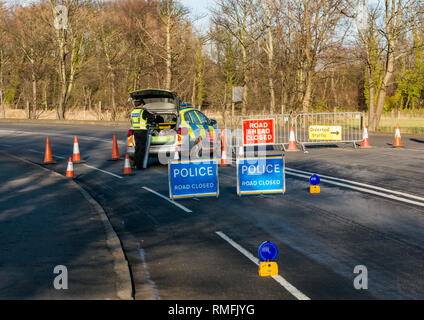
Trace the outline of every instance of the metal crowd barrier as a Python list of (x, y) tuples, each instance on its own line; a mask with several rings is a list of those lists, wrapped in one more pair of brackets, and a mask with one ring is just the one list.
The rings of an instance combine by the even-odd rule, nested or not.
[(331, 113), (308, 113), (298, 114), (295, 118), (295, 132), (296, 142), (301, 145), (304, 150), (306, 145), (321, 144), (348, 143), (352, 143), (356, 149), (358, 143), (362, 142), (362, 131), (364, 123), (364, 115), (360, 112), (335, 112)]

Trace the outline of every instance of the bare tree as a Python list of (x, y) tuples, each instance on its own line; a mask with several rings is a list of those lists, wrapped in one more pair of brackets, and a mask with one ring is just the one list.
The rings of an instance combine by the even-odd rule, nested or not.
[(269, 110), (270, 114), (274, 114), (276, 104), (274, 82), (274, 73), (275, 69), (274, 60), (274, 44), (273, 25), (274, 27), (273, 18), (273, 7), (270, 0), (265, 0), (265, 4), (261, 2), (261, 4), (265, 19), (266, 33), (266, 40), (265, 44), (264, 49), (267, 54), (268, 68), (268, 76), (267, 74), (268, 81), (268, 85), (270, 100), (270, 106)]
[(29, 72), (31, 82), (32, 102), (28, 110), (28, 118), (38, 118), (39, 115), (38, 110), (39, 105), (38, 100), (38, 81), (43, 78), (44, 74), (48, 67), (47, 60), (49, 56), (45, 53), (51, 51), (50, 39), (44, 31), (42, 20), (40, 18), (46, 10), (46, 7), (33, 4), (27, 7), (17, 6), (13, 11), (13, 18), (8, 20), (8, 24), (7, 28), (10, 39), (12, 39), (14, 44), (24, 59), (28, 64), (25, 69)]
[(388, 89), (394, 79), (396, 62), (402, 57), (410, 53), (413, 48), (402, 45), (402, 41), (410, 31), (416, 28), (422, 22), (423, 6), (420, 0), (384, 0), (383, 5), (380, 1), (377, 6), (373, 8), (367, 5), (366, 0), (358, 0), (355, 4), (357, 8), (362, 8), (362, 23), (361, 23), (359, 10), (356, 10), (354, 17), (357, 22), (358, 36), (364, 47), (364, 53), (367, 69), (369, 97), (369, 127), (370, 131), (376, 131), (378, 127), (385, 104)]
[(7, 118), (6, 117), (5, 106), (3, 90), (4, 86), (4, 71), (6, 64), (6, 58), (4, 45), (5, 43), (5, 37), (6, 29), (4, 23), (6, 20), (6, 11), (4, 8), (2, 3), (0, 3), (0, 103), (1, 111), (3, 119)]
[[(60, 87), (57, 112), (57, 118), (61, 120), (65, 119), (67, 105), (75, 83), (75, 81), (84, 64), (87, 52), (88, 32), (90, 26), (89, 22), (92, 17), (91, 7), (89, 6), (89, 2), (85, 2), (78, 0), (65, 0), (60, 2), (56, 0), (49, 0), (52, 14), (52, 22), (51, 27), (54, 28), (55, 34), (56, 52), (58, 63), (58, 71)], [(61, 16), (60, 20), (57, 19)]]
[(247, 110), (250, 77), (249, 76), (249, 67), (248, 54), (251, 47), (255, 45), (257, 41), (262, 35), (265, 29), (263, 28), (258, 29), (257, 16), (255, 11), (257, 7), (255, 0), (221, 0), (217, 3), (218, 7), (215, 11), (214, 9), (212, 19), (213, 23), (220, 27), (236, 39), (241, 51), (242, 76), (241, 77), (244, 88), (243, 93), (242, 114), (245, 114)]
[(303, 91), (302, 108), (304, 112), (308, 112), (311, 105), (312, 99), (313, 82), (317, 73), (318, 63), (321, 55), (328, 49), (344, 40), (343, 34), (339, 28), (343, 17), (342, 13), (347, 4), (345, 0), (302, 0), (300, 1), (294, 0), (289, 2), (288, 11), (289, 23), (293, 23), (297, 26), (300, 38), (302, 42), (302, 52), (303, 58), (301, 62), (301, 67), (299, 77), (304, 86)]

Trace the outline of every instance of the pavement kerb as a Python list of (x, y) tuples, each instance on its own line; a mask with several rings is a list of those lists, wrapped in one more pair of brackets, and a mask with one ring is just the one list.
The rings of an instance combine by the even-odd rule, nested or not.
[(31, 164), (40, 168), (50, 173), (58, 176), (69, 181), (83, 196), (91, 205), (99, 216), (103, 223), (106, 236), (106, 244), (111, 253), (113, 260), (114, 269), (116, 276), (117, 297), (122, 300), (133, 300), (133, 296), (132, 281), (128, 262), (125, 256), (123, 248), (118, 236), (117, 235), (104, 210), (98, 202), (84, 189), (74, 180), (67, 178), (60, 174), (30, 161), (15, 156), (3, 151), (0, 151), (8, 156), (23, 162)]

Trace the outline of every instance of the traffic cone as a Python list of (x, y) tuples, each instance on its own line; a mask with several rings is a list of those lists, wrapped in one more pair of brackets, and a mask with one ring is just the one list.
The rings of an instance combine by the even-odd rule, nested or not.
[(80, 163), (84, 163), (86, 161), (81, 160), (79, 146), (78, 140), (76, 135), (74, 138), (73, 155), (72, 159), (73, 163), (77, 163), (76, 164)]
[(240, 146), (238, 151), (238, 155), (239, 157), (243, 157), (244, 155), (244, 146)]
[(128, 176), (129, 175), (135, 175), (132, 173), (130, 161), (129, 159), (129, 155), (127, 154), (126, 154), (124, 164), (124, 175)]
[(74, 178), (74, 170), (73, 166), (72, 157), (69, 157), (67, 169), (66, 173), (66, 177), (73, 178)]
[(116, 161), (123, 160), (120, 157), (118, 149), (117, 138), (115, 133), (113, 136), (113, 143), (112, 154), (112, 158), (108, 160), (111, 161)]
[(369, 141), (368, 133), (366, 124), (364, 127), (363, 135), (363, 139), (361, 144), (361, 148), (369, 148), (371, 147)]
[(395, 142), (394, 140), (393, 148), (403, 148), (402, 141), (401, 143), (401, 138), (399, 124), (397, 124), (397, 127), (395, 133)]
[(46, 142), (45, 153), (44, 160), (44, 164), (54, 164), (57, 163), (53, 160), (52, 155), (50, 144), (49, 137), (47, 136)]
[(224, 129), (221, 129), (221, 165), (224, 166), (228, 166), (227, 149), (226, 145)]
[(176, 160), (179, 160), (179, 150), (177, 145), (176, 144), (174, 154), (174, 158), (172, 159)]
[(294, 128), (293, 129), (293, 125), (292, 125), (290, 130), (289, 143), (288, 149), (286, 151), (292, 152), (296, 152), (299, 151), (296, 144)]
[(182, 139), (181, 135), (177, 134), (177, 141), (175, 145), (174, 156), (173, 160), (180, 160), (179, 153), (179, 147), (177, 146), (181, 145), (182, 141)]

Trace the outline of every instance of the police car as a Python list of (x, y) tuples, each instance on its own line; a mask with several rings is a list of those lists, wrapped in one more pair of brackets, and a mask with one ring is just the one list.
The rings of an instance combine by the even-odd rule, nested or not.
[[(200, 156), (207, 153), (211, 154), (218, 145), (219, 137), (216, 120), (210, 119), (197, 109), (180, 104), (181, 99), (177, 93), (171, 91), (159, 89), (147, 89), (131, 92), (130, 95), (130, 101), (142, 101), (144, 108), (156, 116), (156, 121), (151, 127), (151, 135), (149, 154), (156, 156), (162, 153), (166, 153), (168, 157), (172, 157), (177, 149), (180, 154), (182, 149), (188, 149), (190, 155)], [(135, 152), (135, 141), (132, 128), (128, 132), (128, 139), (127, 152), (132, 159)], [(184, 148), (181, 147), (184, 142)]]

